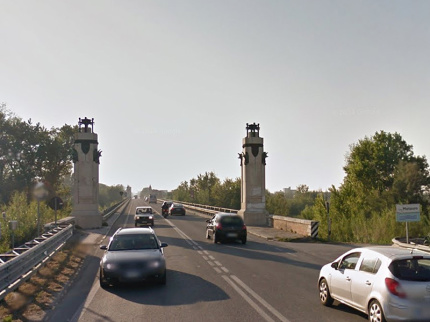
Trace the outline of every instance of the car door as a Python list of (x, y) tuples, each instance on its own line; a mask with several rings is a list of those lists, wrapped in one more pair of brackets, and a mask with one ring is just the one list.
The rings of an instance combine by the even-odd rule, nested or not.
[(340, 301), (348, 303), (352, 303), (351, 286), (352, 276), (353, 276), (357, 263), (361, 255), (360, 251), (345, 255), (339, 263), (337, 269), (332, 270), (332, 275), (331, 280), (330, 289), (331, 295)]
[(356, 270), (351, 278), (351, 293), (353, 302), (356, 307), (362, 310), (366, 310), (368, 302), (368, 298), (373, 288), (377, 273), (381, 264), (381, 262), (376, 255), (371, 254), (367, 255), (364, 255), (359, 266), (358, 270)]

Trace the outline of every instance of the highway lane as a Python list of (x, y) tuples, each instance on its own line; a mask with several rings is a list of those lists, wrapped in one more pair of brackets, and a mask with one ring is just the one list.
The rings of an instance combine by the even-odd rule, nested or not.
[[(77, 321), (125, 321), (137, 319), (153, 321), (292, 321), (366, 321), (366, 316), (339, 304), (331, 308), (323, 307), (319, 302), (317, 287), (317, 279), (320, 267), (351, 247), (350, 246), (312, 243), (288, 243), (269, 241), (250, 235), (246, 246), (239, 243), (215, 244), (205, 238), (205, 218), (193, 215), (167, 217), (167, 221), (157, 214), (155, 225), (155, 230), (160, 239), (170, 245), (165, 250), (168, 269), (167, 285), (133, 285), (102, 289), (98, 286), (97, 269), (88, 269), (88, 275), (92, 276), (93, 284), (82, 304), (68, 320)], [(146, 204), (142, 200), (133, 200), (127, 214), (118, 221), (118, 226), (132, 227), (134, 207)], [(151, 204), (155, 210), (160, 211), (160, 205)], [(100, 257), (102, 252), (96, 252), (95, 257)]]

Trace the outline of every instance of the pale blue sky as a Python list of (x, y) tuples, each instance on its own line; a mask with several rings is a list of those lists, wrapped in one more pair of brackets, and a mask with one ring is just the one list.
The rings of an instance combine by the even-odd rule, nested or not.
[(252, 1), (162, 1), (158, 0), (114, 1), (22, 1), (0, 0), (0, 101), (23, 119), (31, 118), (47, 127), (77, 123), (79, 117), (94, 118), (101, 151), (100, 178), (101, 183), (130, 185), (135, 192), (151, 184), (154, 188), (172, 190), (184, 181), (207, 171), (214, 171), (220, 179), (240, 177), (238, 154), (247, 123), (259, 122), (267, 153), (266, 186), (271, 192), (305, 183), (315, 190), (340, 185), (344, 177), (343, 166), (350, 145), (380, 130), (400, 133), (417, 155), (430, 155), (428, 120), (430, 115), (430, 1), (323, 1)]

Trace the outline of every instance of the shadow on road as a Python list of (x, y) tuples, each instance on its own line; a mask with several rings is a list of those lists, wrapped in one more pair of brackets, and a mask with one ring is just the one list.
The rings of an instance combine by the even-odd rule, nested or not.
[(107, 288), (105, 290), (129, 301), (139, 304), (161, 306), (177, 306), (191, 304), (199, 302), (209, 302), (229, 299), (229, 296), (220, 288), (216, 285), (205, 280), (197, 276), (174, 270), (167, 270), (167, 281), (166, 285), (158, 285), (153, 283), (123, 284)]

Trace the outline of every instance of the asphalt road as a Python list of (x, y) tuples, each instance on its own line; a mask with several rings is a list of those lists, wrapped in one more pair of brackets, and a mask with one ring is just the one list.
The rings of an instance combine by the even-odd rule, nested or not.
[[(53, 321), (128, 321), (134, 320), (151, 321), (283, 321), (365, 321), (367, 316), (338, 303), (330, 308), (322, 306), (319, 301), (317, 281), (321, 266), (334, 259), (353, 246), (315, 243), (288, 243), (265, 240), (249, 234), (247, 244), (236, 243), (216, 244), (205, 238), (205, 219), (194, 215), (162, 217), (156, 214), (155, 230), (160, 240), (170, 245), (164, 249), (168, 269), (166, 285), (127, 285), (105, 289), (100, 288), (98, 281), (98, 265), (102, 252), (97, 248), (103, 237), (96, 239), (91, 254), (86, 261), (79, 278), (56, 309), (48, 316)], [(147, 205), (142, 199), (133, 200), (125, 213), (120, 217), (112, 228), (134, 226), (133, 212), (136, 206)], [(156, 211), (160, 213), (160, 205), (150, 204)], [(107, 238), (102, 243), (107, 244)]]

